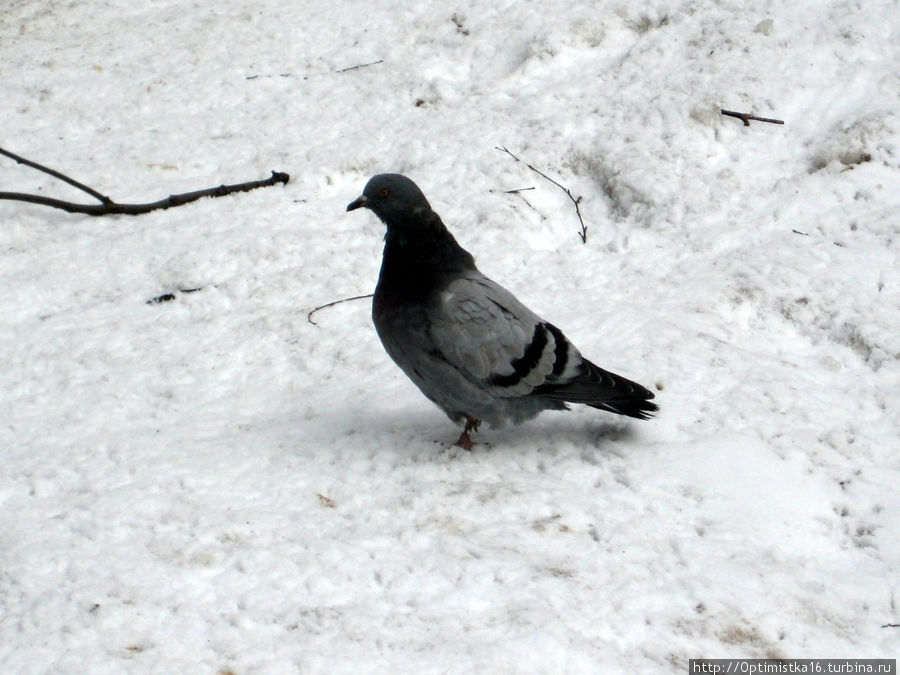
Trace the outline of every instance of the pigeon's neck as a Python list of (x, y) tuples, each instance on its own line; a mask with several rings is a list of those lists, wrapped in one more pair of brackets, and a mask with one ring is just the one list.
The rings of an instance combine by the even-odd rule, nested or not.
[(391, 290), (417, 294), (430, 292), (440, 287), (459, 272), (476, 268), (473, 257), (458, 244), (436, 213), (430, 212), (415, 221), (388, 224), (379, 283), (381, 291)]

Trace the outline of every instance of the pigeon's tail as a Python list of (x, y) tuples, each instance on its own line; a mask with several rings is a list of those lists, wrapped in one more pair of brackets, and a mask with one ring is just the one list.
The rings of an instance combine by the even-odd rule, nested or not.
[(640, 419), (649, 419), (660, 408), (649, 400), (655, 397), (654, 393), (637, 383), (603, 369), (584, 359), (582, 366), (582, 372), (577, 376), (568, 382), (550, 387), (541, 393), (549, 398), (587, 405), (599, 409)]

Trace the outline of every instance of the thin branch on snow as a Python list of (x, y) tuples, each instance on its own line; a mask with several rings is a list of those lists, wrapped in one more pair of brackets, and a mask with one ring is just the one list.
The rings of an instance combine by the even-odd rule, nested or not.
[(367, 67), (378, 64), (383, 63), (383, 59), (379, 59), (372, 62), (360, 64), (340, 69), (334, 72), (341, 73), (346, 72), (358, 69)]
[[(584, 222), (580, 209), (581, 196), (576, 198), (572, 193), (571, 190), (552, 178), (529, 163), (525, 163), (527, 167), (542, 177), (556, 186), (565, 193), (574, 205), (581, 229), (578, 234), (584, 244), (586, 244), (587, 232), (587, 228)], [(504, 146), (495, 146), (496, 149), (504, 152), (518, 162), (523, 161)]]
[(290, 180), (287, 173), (272, 171), (271, 176), (266, 179), (230, 185), (225, 185), (191, 192), (172, 195), (154, 202), (137, 204), (121, 204), (91, 188), (57, 171), (26, 159), (0, 147), (0, 154), (45, 173), (83, 191), (98, 200), (100, 204), (81, 204), (33, 194), (0, 191), (0, 199), (20, 201), (57, 208), (72, 213), (81, 213), (93, 216), (99, 216), (115, 214), (126, 215), (140, 215), (155, 210), (172, 208), (195, 201), (204, 197), (219, 197), (238, 192), (244, 192), (277, 184), (285, 184)]
[(533, 187), (527, 187), (514, 189), (502, 190), (490, 190), (490, 192), (500, 192), (506, 194), (518, 194), (522, 192), (537, 189)]
[[(245, 80), (253, 80), (257, 79), (264, 78), (276, 77), (276, 75), (269, 74), (265, 75), (254, 74), (254, 75), (245, 76)], [(293, 73), (278, 73), (277, 77), (286, 78), (293, 77)], [(301, 80), (307, 80), (309, 76), (304, 76)]]
[(782, 120), (770, 118), (759, 117), (751, 114), (732, 111), (721, 109), (720, 111), (722, 115), (735, 117), (743, 121), (744, 126), (750, 126), (750, 120), (752, 120), (774, 124), (784, 125), (786, 123)]
[(316, 307), (307, 314), (307, 319), (309, 323), (318, 326), (316, 322), (312, 320), (312, 315), (322, 309), (328, 308), (344, 302), (353, 301), (373, 297), (372, 293), (336, 300)]
[(488, 192), (494, 193), (515, 194), (532, 210), (540, 216), (542, 220), (546, 220), (546, 217), (528, 201), (522, 193), (526, 191), (537, 189), (533, 187), (507, 190), (498, 190), (492, 189)]
[[(145, 304), (159, 304), (175, 300), (176, 296), (173, 292), (168, 292), (163, 294), (150, 299)], [(203, 290), (203, 287), (199, 287), (195, 288), (181, 288), (177, 289), (178, 293), (187, 294), (194, 293)]]
[(89, 194), (102, 203), (112, 203), (112, 200), (89, 187), (61, 173), (49, 168), (26, 159), (0, 147), (0, 154), (8, 157), (14, 160), (19, 164), (23, 164), (37, 170), (45, 173)]

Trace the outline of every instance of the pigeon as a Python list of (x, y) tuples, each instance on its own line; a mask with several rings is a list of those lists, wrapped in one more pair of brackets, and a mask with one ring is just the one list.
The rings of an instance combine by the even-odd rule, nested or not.
[(483, 421), (493, 427), (525, 421), (545, 410), (566, 410), (571, 402), (639, 419), (648, 419), (658, 410), (653, 393), (641, 385), (599, 367), (585, 359), (559, 328), (532, 312), (509, 291), (477, 270), (473, 256), (458, 244), (415, 182), (402, 174), (379, 174), (369, 179), (362, 194), (347, 206), (347, 211), (368, 208), (386, 225), (382, 264), (373, 298), (372, 315), (376, 331), (387, 353), (416, 386), (453, 421), (465, 425), (456, 445), (470, 451), (474, 444), (470, 435)]

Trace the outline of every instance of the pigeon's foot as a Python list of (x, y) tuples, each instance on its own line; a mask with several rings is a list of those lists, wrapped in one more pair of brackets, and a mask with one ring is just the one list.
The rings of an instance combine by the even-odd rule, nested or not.
[(461, 447), (470, 452), (476, 444), (471, 438), (469, 434), (470, 431), (477, 431), (481, 421), (466, 415), (466, 421), (465, 428), (456, 442), (455, 445)]
[(467, 451), (471, 451), (476, 444), (471, 438), (469, 434), (465, 431), (463, 431), (460, 436), (457, 440), (454, 445), (461, 447)]

